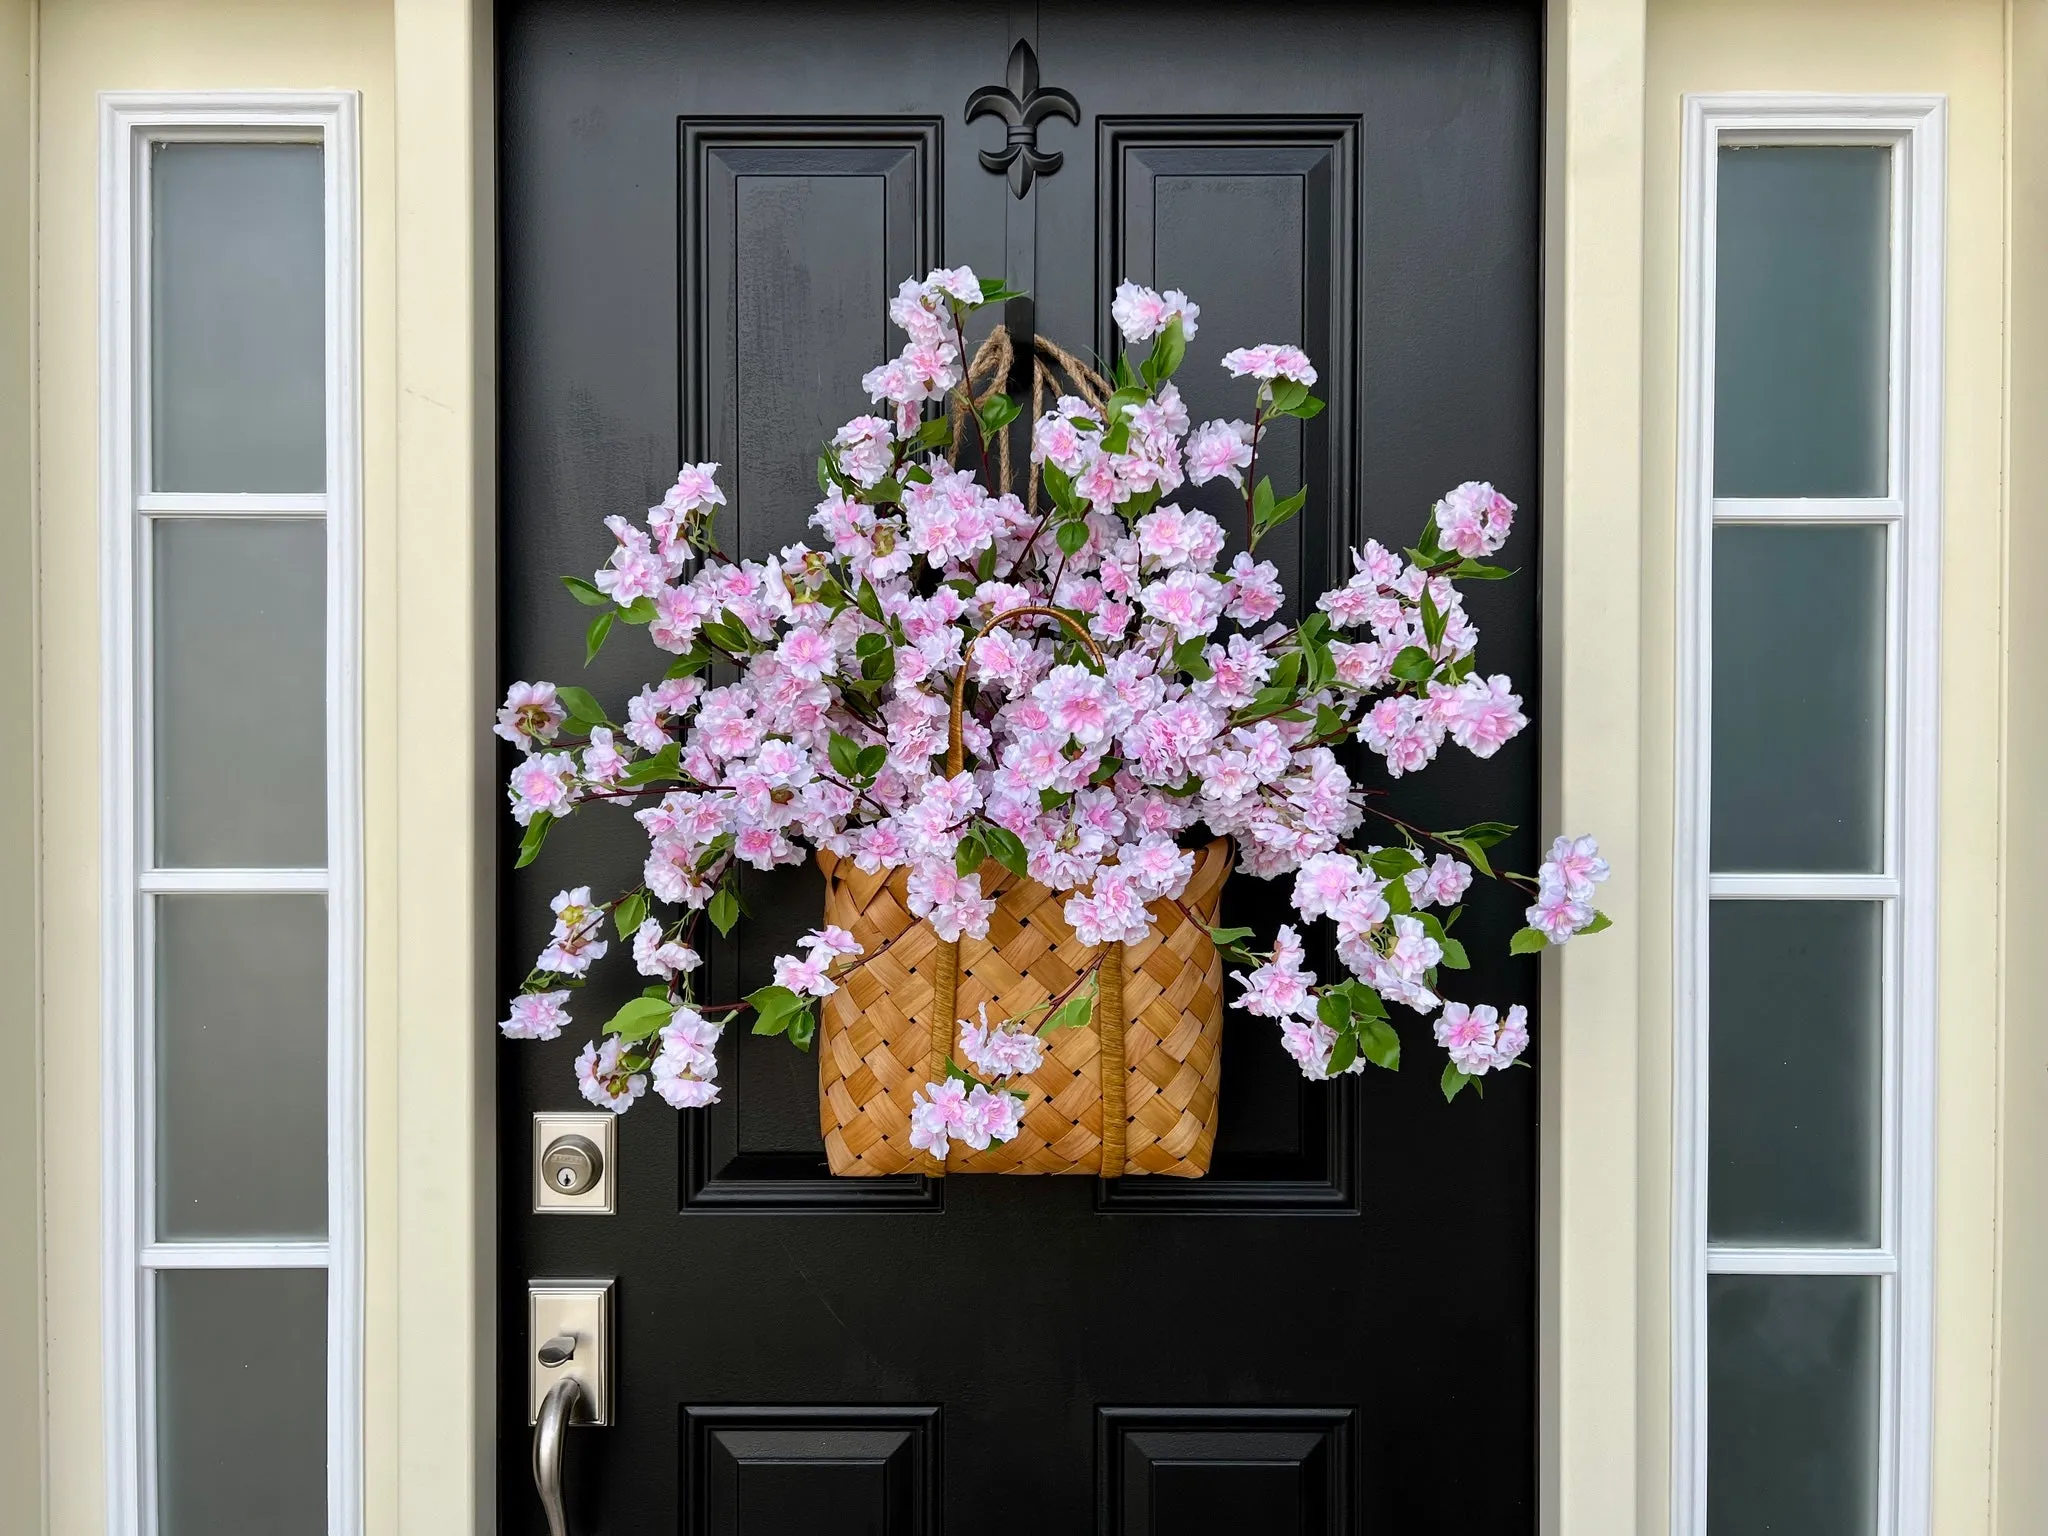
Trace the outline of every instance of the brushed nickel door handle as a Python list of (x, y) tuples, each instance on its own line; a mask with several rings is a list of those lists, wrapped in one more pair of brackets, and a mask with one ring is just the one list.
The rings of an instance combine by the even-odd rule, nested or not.
[(582, 1384), (575, 1376), (561, 1378), (549, 1391), (541, 1406), (536, 1427), (533, 1456), (534, 1479), (551, 1536), (569, 1536), (563, 1501), (563, 1469), (565, 1433), (576, 1408), (585, 1395)]

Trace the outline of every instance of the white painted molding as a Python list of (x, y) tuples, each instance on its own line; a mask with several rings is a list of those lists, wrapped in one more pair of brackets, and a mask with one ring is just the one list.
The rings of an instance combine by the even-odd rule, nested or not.
[[(1934, 1108), (1936, 1062), (1943, 259), (1945, 219), (1946, 97), (1747, 93), (1687, 96), (1684, 105), (1680, 303), (1675, 879), (1672, 1527), (1675, 1536), (1705, 1536), (1708, 1273), (1867, 1274), (1882, 1276), (1886, 1363), (1881, 1371), (1879, 1536), (1928, 1536), (1931, 1521)], [(1893, 147), (1890, 496), (1876, 501), (1715, 501), (1711, 484), (1717, 150), (1726, 145), (1863, 144)], [(1888, 695), (1887, 867), (1876, 876), (1709, 875), (1709, 737), (1712, 530), (1717, 522), (1891, 523)], [(1707, 1241), (1707, 931), (1711, 897), (1878, 899), (1888, 901), (1882, 1245), (1874, 1250), (1710, 1248)]]
[[(162, 1268), (327, 1268), (328, 1531), (345, 1536), (362, 1531), (363, 1143), (362, 1119), (361, 490), (362, 486), (359, 97), (354, 91), (105, 93), (99, 98), (102, 847), (103, 1177), (104, 1406), (107, 1438), (107, 1529), (117, 1536), (154, 1536), (153, 1345), (147, 1287)], [(147, 868), (146, 693), (138, 678), (143, 605), (138, 531), (150, 515), (325, 516), (327, 532), (328, 861), (326, 870), (151, 870)], [(149, 1239), (149, 1144), (143, 1132), (150, 938), (141, 921), (146, 896), (167, 891), (326, 891), (328, 910), (328, 1237), (325, 1243), (154, 1244)], [(145, 493), (147, 404), (139, 345), (146, 325), (146, 173), (149, 144), (169, 141), (318, 142), (324, 149), (327, 488), (318, 496), (200, 496)]]

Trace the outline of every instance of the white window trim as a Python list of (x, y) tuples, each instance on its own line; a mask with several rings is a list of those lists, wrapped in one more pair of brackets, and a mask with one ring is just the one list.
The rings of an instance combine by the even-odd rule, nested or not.
[[(119, 1536), (154, 1536), (156, 1520), (154, 1433), (155, 1357), (149, 1294), (155, 1272), (171, 1268), (323, 1268), (328, 1272), (327, 1347), (328, 1523), (332, 1536), (362, 1531), (363, 1196), (360, 599), (361, 484), (359, 147), (356, 91), (103, 93), (100, 99), (100, 277), (102, 763), (103, 1329), (109, 1531)], [(198, 512), (324, 517), (327, 533), (327, 864), (325, 870), (149, 870), (146, 704), (146, 598), (138, 562), (140, 526), (152, 515)], [(168, 140), (320, 142), (325, 152), (326, 491), (316, 496), (197, 496), (143, 494), (147, 393), (141, 372), (147, 326), (147, 146)], [(147, 1133), (149, 934), (139, 920), (146, 895), (183, 890), (230, 892), (324, 891), (328, 899), (328, 1236), (326, 1242), (160, 1244), (149, 1242), (151, 1137)]]
[[(1946, 97), (1749, 93), (1685, 97), (1683, 138), (1678, 491), (1678, 653), (1676, 758), (1672, 1514), (1674, 1536), (1706, 1536), (1707, 1274), (1712, 1273), (1854, 1273), (1882, 1277), (1878, 1536), (1925, 1536), (1930, 1529), (1939, 721), (1943, 261)], [(1760, 523), (1851, 521), (1890, 524), (1887, 867), (1879, 876), (1708, 875), (1711, 539), (1716, 521)], [(1862, 501), (1717, 501), (1712, 497), (1717, 152), (1724, 144), (1879, 144), (1893, 147), (1890, 496)], [(1707, 1244), (1707, 928), (1710, 897), (1888, 897), (1882, 1243), (1877, 1250), (1741, 1249)]]

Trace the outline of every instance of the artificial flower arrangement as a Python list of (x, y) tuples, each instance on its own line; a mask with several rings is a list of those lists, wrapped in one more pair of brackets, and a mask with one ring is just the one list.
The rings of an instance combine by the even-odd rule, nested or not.
[[(1013, 292), (960, 267), (905, 281), (889, 309), (909, 344), (862, 380), (880, 408), (839, 428), (819, 459), (818, 539), (759, 562), (731, 560), (717, 544), (718, 465), (688, 464), (643, 524), (607, 517), (616, 546), (593, 580), (563, 579), (593, 609), (586, 661), (620, 623), (643, 628), (668, 663), (616, 719), (584, 688), (514, 683), (495, 729), (524, 752), (508, 790), (527, 865), (557, 820), (596, 802), (628, 806), (650, 841), (641, 883), (600, 902), (582, 885), (554, 897), (554, 932), (500, 1026), (513, 1039), (555, 1039), (571, 1024), (571, 997), (617, 937), (649, 985), (604, 1023), (575, 1065), (584, 1097), (620, 1113), (649, 1089), (678, 1109), (716, 1101), (718, 1038), (739, 1016), (808, 1050), (824, 1003), (889, 946), (827, 922), (774, 962), (773, 981), (737, 1004), (709, 1005), (692, 989), (703, 922), (727, 934), (744, 913), (738, 873), (809, 860), (894, 883), (908, 914), (943, 946), (987, 939), (1000, 884), (1050, 893), (1068, 942), (1094, 950), (1070, 984), (1011, 1015), (954, 1017), (952, 983), (941, 986), (929, 1068), (902, 1098), (909, 1146), (944, 1163), (950, 1147), (996, 1148), (1015, 1137), (1060, 1033), (1086, 1027), (1122, 974), (1101, 958), (1143, 941), (1182, 898), (1205, 844), (1227, 838), (1238, 868), (1259, 879), (1288, 879), (1303, 924), (1328, 920), (1346, 976), (1318, 979), (1291, 924), (1258, 949), (1251, 930), (1204, 927), (1200, 938), (1236, 966), (1237, 1007), (1276, 1023), (1279, 1043), (1311, 1080), (1400, 1063), (1392, 1003), (1434, 1020), (1446, 1098), (1519, 1061), (1529, 1041), (1526, 1010), (1446, 999), (1443, 980), (1469, 963), (1452, 929), (1475, 873), (1522, 887), (1530, 904), (1510, 950), (1529, 953), (1608, 925), (1592, 900), (1608, 869), (1591, 837), (1558, 837), (1534, 877), (1493, 870), (1486, 852), (1514, 829), (1493, 820), (1435, 832), (1408, 823), (1352, 780), (1339, 752), (1355, 738), (1396, 778), (1425, 769), (1446, 743), (1486, 759), (1527, 724), (1508, 676), (1483, 674), (1457, 583), (1511, 575), (1489, 561), (1507, 538), (1515, 506), (1486, 483), (1462, 483), (1436, 503), (1413, 548), (1355, 550), (1355, 573), (1289, 626), (1278, 572), (1257, 546), (1304, 505), (1257, 473), (1262, 438), (1278, 418), (1316, 416), (1315, 367), (1299, 347), (1266, 343), (1226, 353), (1222, 366), (1245, 384), (1250, 418), (1191, 423), (1173, 379), (1200, 314), (1186, 294), (1121, 284), (1112, 315), (1129, 349), (1090, 396), (1064, 394), (1031, 424), (1032, 487), (1023, 499), (958, 466), (962, 452), (984, 465), (1022, 406), (993, 387), (975, 395), (966, 317)], [(1223, 564), (1224, 526), (1171, 500), (1178, 487), (1222, 480), (1242, 494), (1244, 547)]]

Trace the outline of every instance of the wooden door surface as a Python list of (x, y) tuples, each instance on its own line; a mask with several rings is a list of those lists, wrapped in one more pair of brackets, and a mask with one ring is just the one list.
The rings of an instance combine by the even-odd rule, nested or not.
[[(1525, 509), (1504, 560), (1525, 574), (1469, 593), (1488, 669), (1511, 672), (1536, 716), (1540, 11), (1533, 6), (726, 5), (522, 0), (499, 17), (502, 678), (573, 678), (618, 701), (650, 673), (638, 630), (581, 673), (584, 614), (555, 580), (605, 557), (605, 514), (638, 515), (688, 459), (723, 463), (727, 548), (752, 559), (808, 536), (818, 440), (865, 407), (858, 376), (897, 348), (883, 309), (898, 280), (944, 261), (1027, 284), (1038, 329), (1077, 350), (1110, 355), (1109, 295), (1121, 277), (1188, 290), (1203, 316), (1179, 379), (1196, 419), (1245, 411), (1216, 359), (1230, 345), (1299, 341), (1315, 359), (1329, 410), (1261, 447), (1281, 495), (1309, 483), (1307, 511), (1268, 548), (1297, 597), (1342, 580), (1351, 544), (1411, 542), (1432, 499), (1464, 478), (1490, 478)], [(1227, 1021), (1221, 1135), (1208, 1179), (829, 1178), (822, 1163), (815, 1057), (736, 1030), (723, 1045), (724, 1103), (681, 1116), (649, 1098), (619, 1123), (618, 1214), (596, 1219), (531, 1214), (531, 1114), (579, 1107), (570, 1063), (584, 1036), (501, 1051), (502, 1528), (544, 1530), (528, 1475), (525, 1288), (530, 1277), (616, 1275), (620, 1348), (616, 1425), (570, 1434), (574, 1531), (910, 1536), (1525, 1531), (1535, 1528), (1536, 1072), (1512, 1072), (1446, 1106), (1426, 1025), (1407, 1015), (1408, 1071), (1306, 1084), (1263, 1019)], [(583, 815), (557, 829), (538, 867), (505, 878), (500, 969), (508, 992), (543, 942), (555, 870), (630, 885), (645, 844), (625, 816)], [(1022, 196), (980, 157), (1007, 144), (1003, 121), (964, 116), (973, 91), (1000, 82), (1020, 37), (1082, 117), (1041, 123), (1036, 148), (1063, 158)], [(1451, 825), (1473, 804), (1527, 827), (1537, 811), (1535, 730), (1484, 763), (1456, 757), (1396, 791), (1414, 820)], [(821, 913), (821, 881), (809, 870), (756, 880), (752, 917), (708, 962), (714, 997), (743, 994)], [(1535, 967), (1502, 959), (1519, 913), (1499, 890), (1479, 893), (1464, 921), (1473, 995), (1535, 1007)], [(1238, 877), (1230, 908), (1274, 921), (1281, 893)], [(616, 975), (578, 1010), (602, 1018), (630, 985)], [(1508, 867), (1534, 867), (1533, 827), (1502, 852)], [(1218, 511), (1220, 481), (1180, 498)]]

